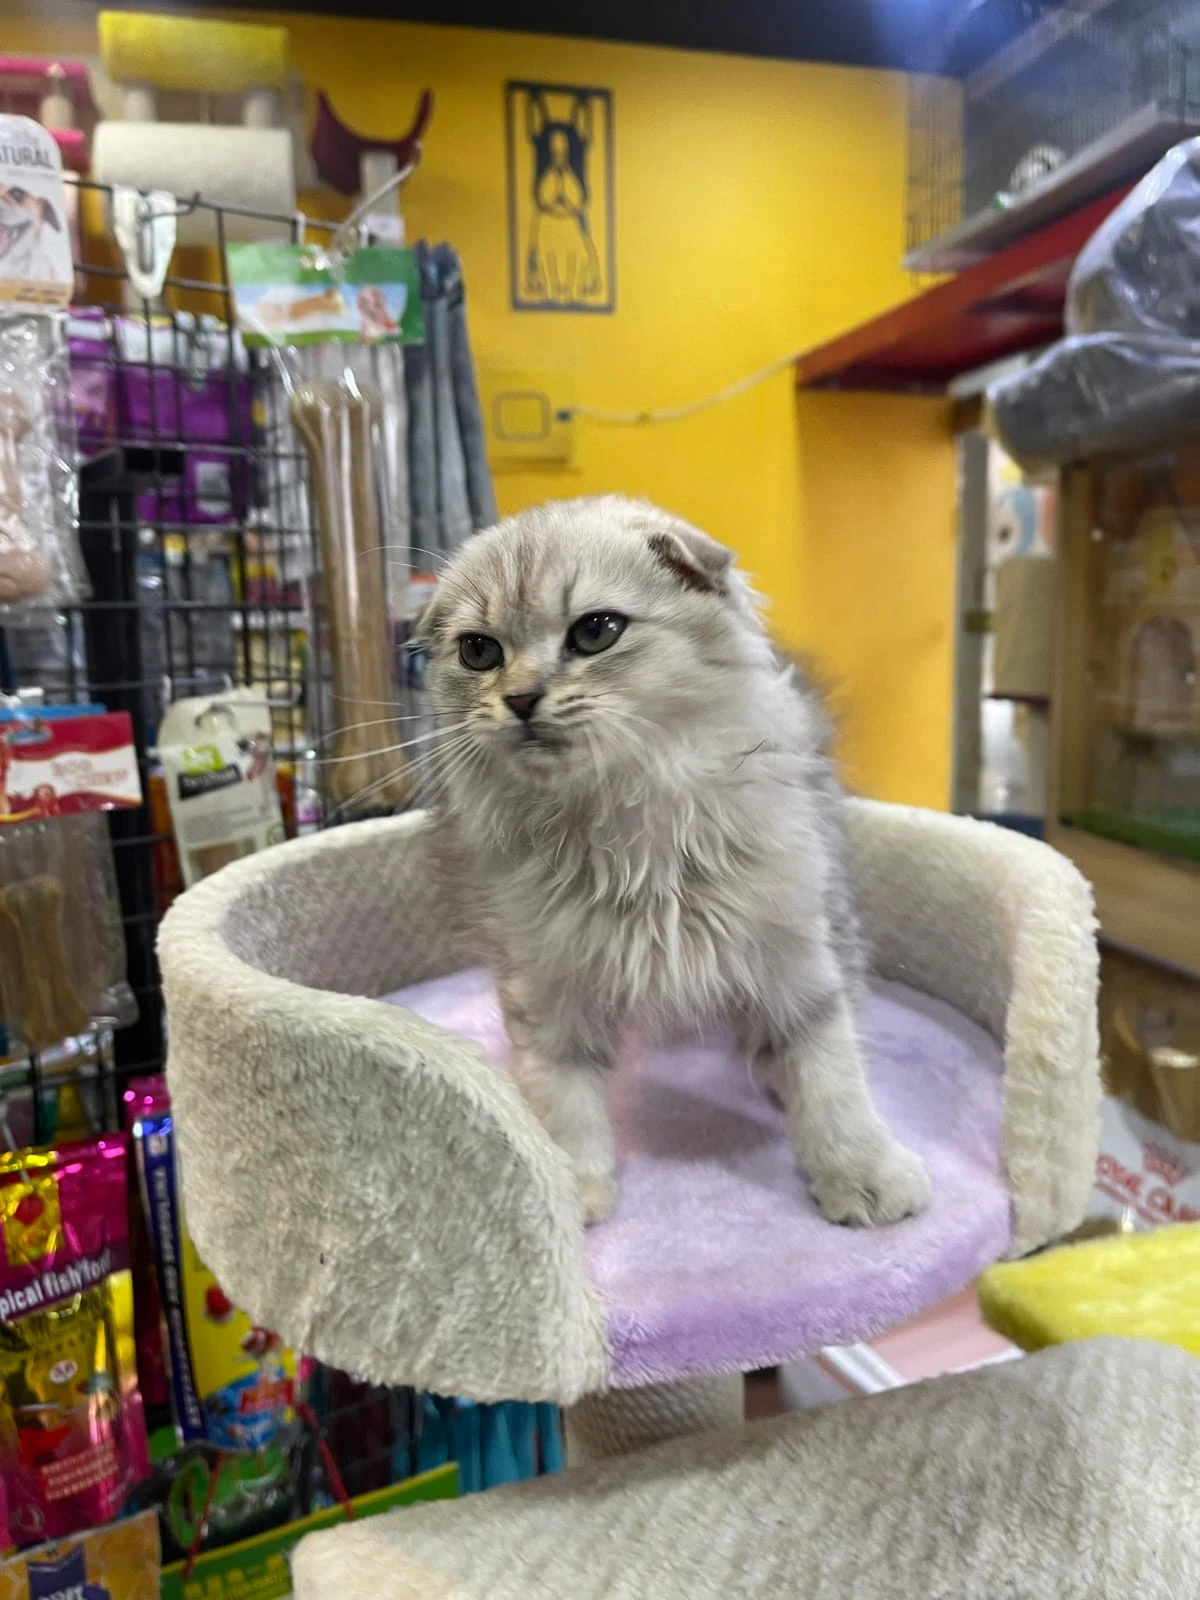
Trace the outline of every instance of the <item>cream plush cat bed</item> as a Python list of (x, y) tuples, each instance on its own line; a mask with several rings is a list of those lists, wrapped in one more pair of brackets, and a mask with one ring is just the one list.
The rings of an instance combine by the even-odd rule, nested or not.
[(293, 1577), (295, 1600), (733, 1600), (1192, 1600), (1200, 1591), (1196, 1490), (1200, 1467), (1200, 1359), (1162, 1346), (1104, 1339), (960, 1376), (698, 1438), (676, 1439), (636, 1455), (458, 1501), (406, 1509), (308, 1537), (296, 1552)]
[[(338, 829), (240, 861), (184, 894), (164, 923), (160, 943), (189, 1224), (202, 1254), (234, 1300), (301, 1350), (368, 1377), (476, 1399), (544, 1399), (569, 1404), (608, 1390), (637, 1390), (646, 1410), (688, 1404), (672, 1386), (867, 1337), (964, 1285), (990, 1260), (1030, 1250), (1078, 1222), (1090, 1187), (1098, 1127), (1096, 960), (1090, 892), (1073, 867), (1046, 847), (981, 823), (861, 801), (849, 813), (863, 920), (880, 980), (864, 1019), (877, 1102), (896, 1133), (927, 1159), (935, 1196), (924, 1216), (876, 1231), (838, 1229), (815, 1214), (786, 1140), (781, 1112), (765, 1099), (720, 1034), (681, 1042), (670, 1051), (631, 1050), (614, 1081), (623, 1191), (615, 1218), (584, 1236), (568, 1164), (528, 1111), (500, 1064), (505, 1046), (489, 984), (446, 924), (428, 865), (427, 820), (419, 814)], [(591, 1421), (628, 1439), (638, 1405), (611, 1394)]]

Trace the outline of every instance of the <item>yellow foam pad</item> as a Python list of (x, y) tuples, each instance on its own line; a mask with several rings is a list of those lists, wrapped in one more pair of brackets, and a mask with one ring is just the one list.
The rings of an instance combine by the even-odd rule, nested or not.
[(116, 82), (139, 81), (164, 89), (214, 93), (242, 93), (251, 88), (283, 88), (288, 74), (288, 32), (282, 27), (187, 19), (165, 15), (104, 11), (98, 18), (99, 47), (106, 71)]
[(1174, 1344), (1200, 1356), (1200, 1223), (1170, 1225), (1146, 1234), (1119, 1234), (1054, 1249), (1021, 1261), (1001, 1263), (988, 1268), (978, 1280), (979, 1303), (985, 1320), (992, 1328), (1026, 1351), (1107, 1334)]

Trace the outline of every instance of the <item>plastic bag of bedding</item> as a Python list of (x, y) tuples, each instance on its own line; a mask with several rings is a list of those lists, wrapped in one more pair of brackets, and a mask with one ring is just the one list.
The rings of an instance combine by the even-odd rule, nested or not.
[(988, 391), (988, 427), (1005, 449), (1028, 473), (1102, 455), (1168, 446), (1173, 440), (1200, 431), (1200, 343), (1171, 338), (1093, 334), (1064, 339), (1021, 372), (993, 384)]
[(1182, 339), (1200, 339), (1200, 138), (1193, 138), (1174, 146), (1099, 227), (1077, 257), (1068, 285), (1065, 318), (1067, 335), (1118, 333)]

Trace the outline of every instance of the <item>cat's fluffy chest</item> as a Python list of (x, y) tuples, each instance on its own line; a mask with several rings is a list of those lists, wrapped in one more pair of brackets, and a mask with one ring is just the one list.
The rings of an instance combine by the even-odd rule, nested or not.
[(534, 986), (551, 995), (587, 990), (593, 1004), (653, 1032), (729, 1012), (754, 987), (766, 950), (791, 939), (816, 901), (816, 890), (795, 851), (788, 851), (788, 830), (756, 838), (744, 831), (713, 830), (701, 815), (688, 826), (648, 826), (623, 837), (566, 833), (550, 848), (492, 856), (488, 872), (502, 953)]

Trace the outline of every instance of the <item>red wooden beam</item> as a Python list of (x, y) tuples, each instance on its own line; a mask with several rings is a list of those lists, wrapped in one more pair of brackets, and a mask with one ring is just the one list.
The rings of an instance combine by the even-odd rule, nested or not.
[(942, 391), (955, 376), (1056, 339), (1061, 332), (1066, 283), (1070, 269), (1082, 246), (1130, 189), (1128, 185), (1117, 188), (959, 273), (955, 277), (835, 339), (806, 352), (797, 362), (798, 387)]

